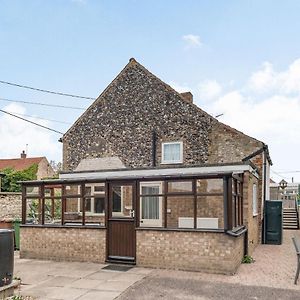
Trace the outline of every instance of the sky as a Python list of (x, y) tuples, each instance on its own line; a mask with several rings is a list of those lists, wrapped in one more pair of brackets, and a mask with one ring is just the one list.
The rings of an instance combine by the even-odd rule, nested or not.
[[(277, 181), (282, 179), (300, 181), (300, 163), (298, 157), (300, 146), (300, 45), (300, 0), (275, 1), (240, 1), (159, 0), (145, 1), (132, 0), (122, 1), (70, 0), (26, 0), (0, 0), (0, 80), (50, 90), (96, 98), (128, 62), (129, 58), (134, 57), (153, 73), (180, 92), (191, 91), (196, 104), (214, 116), (221, 114), (219, 120), (268, 144), (273, 163), (271, 177)], [(64, 133), (93, 101), (52, 95), (0, 84), (0, 109), (14, 113)], [(18, 157), (22, 150), (28, 149), (28, 156), (46, 156), (49, 160), (62, 161), (62, 144), (57, 141), (62, 135), (29, 124), (0, 112), (0, 158)], [(76, 107), (81, 109), (58, 108), (3, 101), (3, 99), (36, 102)]]

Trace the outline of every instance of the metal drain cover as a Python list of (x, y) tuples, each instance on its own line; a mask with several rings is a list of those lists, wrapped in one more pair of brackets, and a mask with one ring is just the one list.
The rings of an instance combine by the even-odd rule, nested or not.
[(125, 272), (133, 268), (132, 266), (124, 265), (118, 265), (110, 264), (112, 265), (108, 265), (102, 268), (103, 270), (107, 270), (116, 271)]

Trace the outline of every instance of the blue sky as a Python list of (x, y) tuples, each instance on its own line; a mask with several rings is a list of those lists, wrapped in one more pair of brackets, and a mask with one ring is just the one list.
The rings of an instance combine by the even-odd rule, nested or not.
[[(79, 0), (25, 1), (0, 0), (0, 80), (8, 81), (41, 88), (94, 97), (98, 96), (130, 59), (134, 57), (156, 75), (178, 90), (192, 89), (196, 103), (212, 114), (224, 113), (220, 120), (262, 140), (269, 144), (274, 164), (273, 170), (278, 173), (300, 169), (296, 158), (299, 136), (295, 136), (298, 123), (291, 121), (300, 107), (300, 92), (295, 83), (291, 88), (290, 83), (300, 79), (300, 41), (298, 37), (300, 30), (300, 1), (294, 1), (103, 1)], [(61, 146), (56, 142), (59, 136), (33, 127), (0, 115), (0, 131), (10, 143), (1, 142), (0, 157), (16, 156), (28, 143), (29, 155), (45, 155), (50, 159), (61, 160)], [(49, 95), (11, 87), (0, 84), (0, 98), (4, 98), (87, 107), (91, 101)], [(72, 123), (80, 115), (79, 111), (49, 108), (27, 105), (18, 105), (0, 101), (0, 109)], [(70, 125), (33, 119), (64, 133)], [(297, 173), (279, 173), (286, 177), (297, 177)], [(254, 126), (245, 123), (245, 116), (249, 117)], [(280, 111), (286, 111), (284, 119), (280, 115)], [(230, 110), (234, 104), (237, 108)], [(282, 157), (283, 150), (287, 154)]]

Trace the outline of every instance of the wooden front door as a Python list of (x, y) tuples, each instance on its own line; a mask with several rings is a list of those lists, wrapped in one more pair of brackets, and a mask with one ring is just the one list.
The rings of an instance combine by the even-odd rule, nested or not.
[(135, 262), (136, 242), (135, 233), (135, 196), (136, 192), (134, 183), (111, 183), (109, 184), (108, 227), (108, 255), (107, 259), (110, 261), (114, 261)]

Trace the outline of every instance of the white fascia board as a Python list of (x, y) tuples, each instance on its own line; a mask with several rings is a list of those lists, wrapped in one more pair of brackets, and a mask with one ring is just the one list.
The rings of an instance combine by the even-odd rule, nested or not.
[(182, 176), (205, 175), (223, 174), (230, 173), (242, 173), (248, 171), (252, 173), (255, 177), (259, 178), (258, 172), (249, 165), (228, 165), (224, 166), (218, 166), (196, 167), (177, 168), (155, 169), (142, 169), (122, 170), (93, 172), (63, 173), (59, 175), (59, 179), (108, 179), (112, 178), (116, 179), (135, 178), (147, 178), (169, 176)]

